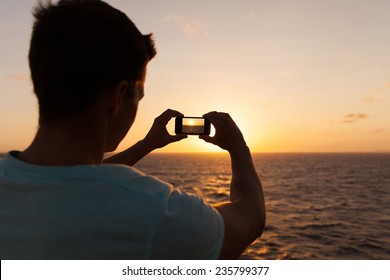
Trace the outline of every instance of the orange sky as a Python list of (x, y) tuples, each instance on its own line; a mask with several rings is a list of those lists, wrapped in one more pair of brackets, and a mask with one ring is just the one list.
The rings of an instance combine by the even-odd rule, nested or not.
[[(143, 33), (154, 32), (159, 55), (148, 66), (145, 98), (141, 101), (136, 122), (118, 149), (122, 150), (144, 137), (155, 117), (169, 107), (190, 116), (199, 116), (213, 110), (229, 112), (240, 127), (252, 151), (265, 152), (390, 152), (390, 38), (388, 34), (390, 1), (332, 1), (311, 1), (307, 0), (287, 1), (123, 1), (106, 1), (125, 12)], [(3, 0), (0, 5), (0, 130), (0, 152), (27, 147), (33, 136), (37, 125), (37, 106), (32, 91), (27, 60), (28, 47), (32, 22), (31, 9), (37, 1), (21, 1)], [(199, 152), (220, 151), (216, 148), (192, 136), (187, 139), (159, 150), (163, 152)], [(173, 121), (168, 128), (173, 133)]]

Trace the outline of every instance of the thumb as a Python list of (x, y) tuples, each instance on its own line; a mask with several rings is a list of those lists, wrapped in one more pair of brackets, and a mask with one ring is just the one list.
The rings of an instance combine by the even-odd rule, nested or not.
[(209, 136), (210, 135), (201, 135), (198, 137), (206, 142), (210, 143), (215, 144), (214, 142), (214, 138)]
[(174, 142), (179, 141), (183, 139), (188, 138), (188, 135), (179, 134), (177, 135), (173, 135), (171, 138), (172, 142)]

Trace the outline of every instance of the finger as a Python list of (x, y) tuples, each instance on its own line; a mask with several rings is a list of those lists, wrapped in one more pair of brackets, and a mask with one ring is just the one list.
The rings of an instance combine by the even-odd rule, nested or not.
[(171, 109), (167, 109), (166, 112), (168, 112), (168, 113), (171, 117), (184, 116), (182, 113), (176, 110)]
[(209, 118), (218, 118), (220, 119), (224, 116), (222, 115), (227, 113), (216, 112), (218, 111), (212, 111), (214, 112), (210, 112), (204, 115), (204, 117)]
[(210, 111), (212, 112), (209, 112), (203, 115), (203, 117), (208, 117), (206, 116), (212, 115), (218, 112), (214, 111)]
[(215, 112), (210, 112), (204, 115), (204, 117), (208, 119), (214, 126), (217, 129), (223, 125), (223, 120), (220, 115), (219, 113), (214, 111)]
[(183, 114), (178, 111), (170, 109), (165, 110), (160, 116), (156, 118), (157, 121), (157, 119), (161, 122), (167, 124), (170, 120), (170, 119), (174, 117), (183, 116)]
[(226, 121), (235, 126), (237, 126), (236, 122), (233, 119), (230, 115), (231, 114), (221, 112), (220, 115), (224, 120), (225, 121)]
[(206, 142), (211, 143), (216, 145), (215, 142), (215, 141), (214, 137), (211, 137), (207, 135), (201, 135), (198, 137)]
[(230, 115), (229, 114), (224, 112), (220, 112), (220, 115), (226, 118), (232, 119)]
[(189, 135), (178, 134), (180, 135), (175, 135), (171, 136), (171, 142), (176, 142), (189, 137), (187, 136)]

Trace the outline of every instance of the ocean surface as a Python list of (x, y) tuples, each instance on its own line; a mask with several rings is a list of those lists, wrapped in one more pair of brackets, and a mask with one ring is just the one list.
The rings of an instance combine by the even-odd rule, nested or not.
[[(267, 223), (264, 233), (241, 255), (243, 259), (390, 259), (390, 154), (254, 154), (253, 159), (264, 188), (267, 212)], [(231, 175), (230, 162), (228, 154), (151, 154), (138, 163), (135, 167), (148, 174), (156, 176), (170, 183), (175, 187), (202, 197), (211, 204), (228, 200)]]
[[(390, 154), (254, 154), (252, 158), (263, 185), (267, 211), (267, 221), (264, 233), (241, 255), (243, 259), (390, 259)], [(200, 196), (212, 204), (228, 200), (231, 173), (229, 156), (225, 154), (150, 154), (134, 167), (150, 175), (154, 175), (180, 189)]]

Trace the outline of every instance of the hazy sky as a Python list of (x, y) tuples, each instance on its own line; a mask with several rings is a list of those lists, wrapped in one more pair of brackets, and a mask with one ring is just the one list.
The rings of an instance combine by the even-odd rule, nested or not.
[[(158, 51), (157, 57), (149, 64), (145, 98), (141, 101), (136, 122), (120, 146), (119, 151), (143, 138), (156, 116), (168, 108), (176, 109), (189, 116), (198, 116), (213, 110), (229, 112), (240, 127), (252, 151), (263, 152), (357, 152), (390, 151), (390, 5), (389, 0), (305, 0), (175, 1), (134, 1), (115, 0), (107, 2), (125, 12), (144, 34), (154, 32)], [(27, 59), (32, 21), (31, 9), (37, 1), (1, 0), (0, 8), (0, 151), (25, 148), (31, 140), (37, 128), (37, 104), (32, 92)], [(171, 145), (159, 151), (215, 151), (219, 150), (193, 136), (184, 141)]]

